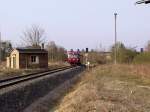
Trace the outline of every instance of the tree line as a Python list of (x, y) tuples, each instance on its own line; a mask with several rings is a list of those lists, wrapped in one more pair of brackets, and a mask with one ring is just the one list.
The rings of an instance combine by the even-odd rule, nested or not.
[[(116, 54), (116, 62), (119, 64), (124, 64), (122, 63), (129, 64), (139, 64), (150, 63), (150, 42), (149, 40), (145, 48), (143, 48), (139, 51), (138, 51), (134, 48), (127, 47), (121, 42), (117, 42), (116, 45), (112, 45), (112, 46), (109, 52), (97, 50), (92, 49), (92, 50), (88, 52), (88, 61), (93, 64), (99, 64), (114, 63), (115, 57)], [(86, 52), (82, 50), (82, 54), (84, 55), (85, 53)], [(115, 52), (115, 48), (116, 50), (118, 52)]]
[[(56, 44), (55, 43), (54, 41), (46, 42), (46, 37), (45, 30), (37, 25), (33, 25), (29, 28), (25, 29), (22, 33), (21, 37), (20, 37), (22, 41), (23, 44), (19, 47), (37, 48), (41, 48), (42, 46), (43, 45), (48, 52), (48, 57), (49, 61), (55, 62), (56, 61), (65, 61), (66, 57), (66, 49)], [(7, 56), (9, 56), (12, 49), (13, 49), (12, 44), (13, 43), (6, 41), (2, 41), (4, 42), (0, 42), (1, 47), (0, 48), (0, 61), (5, 61)]]
[[(107, 63), (113, 63), (115, 55), (115, 49), (117, 49), (116, 55), (117, 59), (116, 59), (118, 63), (137, 63), (150, 62), (150, 41), (148, 41), (148, 42), (143, 53), (137, 52), (135, 49), (126, 47), (123, 43), (119, 42), (115, 45), (112, 46), (110, 51), (108, 52), (103, 51), (91, 50), (88, 54), (88, 60), (92, 63), (104, 64)], [(27, 47), (36, 48), (41, 48), (41, 45), (44, 45), (46, 50), (48, 51), (48, 57), (49, 61), (53, 62), (58, 61), (65, 61), (67, 57), (66, 53), (67, 53), (66, 49), (58, 45), (53, 41), (46, 42), (46, 37), (45, 30), (37, 25), (32, 25), (31, 27), (26, 29), (22, 32), (21, 39), (23, 42), (23, 46)], [(10, 51), (13, 49), (11, 42), (5, 41), (1, 42), (0, 43), (0, 60), (5, 60), (7, 56), (9, 56)], [(85, 52), (83, 49), (81, 52), (83, 59), (85, 56)], [(83, 61), (85, 60), (84, 58)], [(44, 43), (46, 44), (43, 44)]]
[(117, 50), (116, 58), (117, 56), (117, 59), (116, 59), (118, 63), (128, 63), (137, 64), (141, 64), (150, 63), (150, 42), (149, 40), (145, 48), (141, 48), (140, 51), (136, 51), (134, 48), (130, 48), (126, 47), (125, 46), (123, 43), (119, 42), (115, 45), (113, 45), (111, 49), (111, 53), (112, 61), (114, 60), (115, 52), (115, 46)]

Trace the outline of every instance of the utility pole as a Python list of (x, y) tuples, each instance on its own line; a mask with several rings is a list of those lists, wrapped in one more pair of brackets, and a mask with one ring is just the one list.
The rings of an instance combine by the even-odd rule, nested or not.
[(114, 64), (117, 64), (117, 44), (116, 46), (117, 42), (117, 15), (119, 14), (115, 13), (114, 12), (115, 20), (115, 55)]
[(2, 51), (1, 38), (1, 31), (0, 34), (0, 62), (1, 64), (2, 55)]

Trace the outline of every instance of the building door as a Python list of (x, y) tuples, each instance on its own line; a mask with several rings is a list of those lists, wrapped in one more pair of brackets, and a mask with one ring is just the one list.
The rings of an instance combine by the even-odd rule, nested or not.
[(16, 57), (13, 57), (13, 68), (16, 68)]
[(11, 68), (11, 58), (9, 58), (9, 68)]

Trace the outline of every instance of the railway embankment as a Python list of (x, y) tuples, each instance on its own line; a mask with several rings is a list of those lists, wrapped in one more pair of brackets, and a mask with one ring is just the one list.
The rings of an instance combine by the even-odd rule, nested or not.
[(66, 70), (41, 77), (37, 78), (33, 80), (26, 81), (26, 82), (14, 85), (6, 88), (0, 89), (0, 111), (3, 112), (23, 112), (23, 110), (33, 103), (34, 102), (35, 102), (40, 98), (44, 97), (46, 95), (55, 88), (67, 81), (77, 76), (85, 69), (82, 67), (77, 67), (75, 68), (71, 68), (73, 69)]
[(81, 76), (81, 80), (71, 89), (69, 93), (65, 95), (55, 108), (54, 109), (48, 112), (150, 112), (150, 68), (149, 70), (150, 65), (128, 65), (130, 64), (124, 65), (121, 64), (117, 65), (102, 65), (95, 68), (91, 71), (86, 72)]

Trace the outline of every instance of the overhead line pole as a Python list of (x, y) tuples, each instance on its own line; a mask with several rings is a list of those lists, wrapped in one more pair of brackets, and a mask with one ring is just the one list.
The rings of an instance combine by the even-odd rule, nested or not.
[(2, 49), (1, 40), (1, 31), (0, 34), (0, 62), (1, 64), (2, 54), (2, 50), (1, 47)]
[(119, 14), (115, 13), (114, 12), (115, 20), (115, 55), (114, 64), (117, 64), (117, 44), (116, 46), (117, 42), (117, 15)]

